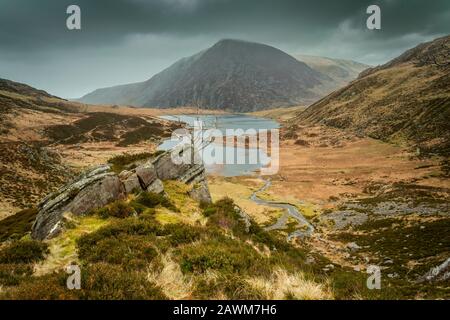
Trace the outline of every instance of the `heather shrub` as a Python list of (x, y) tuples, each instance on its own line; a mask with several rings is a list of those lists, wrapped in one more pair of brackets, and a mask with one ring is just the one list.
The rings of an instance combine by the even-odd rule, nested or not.
[(178, 246), (178, 245), (191, 243), (200, 239), (202, 235), (207, 233), (206, 229), (198, 227), (191, 226), (179, 223), (180, 224), (171, 224), (164, 226), (165, 230), (169, 236), (169, 241), (172, 246)]
[(31, 276), (33, 272), (33, 266), (30, 264), (0, 264), (0, 286), (13, 286), (17, 285), (23, 281)]
[(67, 274), (63, 271), (38, 277), (33, 277), (14, 288), (5, 292), (1, 298), (8, 299), (37, 300), (71, 300), (75, 299), (90, 300), (140, 300), (167, 299), (159, 287), (147, 280), (146, 272), (130, 271), (124, 271), (120, 266), (104, 263), (98, 263), (94, 264), (81, 266), (81, 290), (69, 290), (66, 285), (67, 278)]
[(7, 245), (0, 250), (0, 264), (24, 264), (36, 262), (44, 259), (46, 254), (48, 253), (48, 245), (43, 242), (32, 240), (22, 240), (20, 241), (15, 241)]
[(250, 245), (224, 237), (211, 239), (183, 247), (179, 252), (179, 259), (181, 268), (183, 272), (196, 274), (203, 273), (208, 270), (215, 270), (224, 273), (233, 273), (246, 274), (256, 270), (267, 266), (268, 260), (260, 256)]
[(145, 268), (157, 254), (156, 250), (152, 244), (154, 237), (150, 236), (140, 236), (123, 234), (117, 237), (109, 237), (101, 239), (96, 242), (94, 246), (85, 245), (86, 242), (79, 246), (79, 256), (83, 261), (91, 263), (103, 262), (107, 263), (120, 265), (126, 269), (136, 269)]
[(168, 198), (161, 194), (157, 194), (152, 192), (143, 192), (139, 194), (140, 195), (136, 198), (135, 202), (139, 204), (149, 208), (153, 208), (159, 205), (160, 205), (174, 211), (178, 211), (178, 210), (175, 206)]

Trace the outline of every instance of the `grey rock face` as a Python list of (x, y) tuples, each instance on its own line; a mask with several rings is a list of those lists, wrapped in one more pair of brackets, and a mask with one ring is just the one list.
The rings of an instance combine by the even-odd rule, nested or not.
[(154, 167), (152, 163), (148, 163), (144, 165), (137, 168), (136, 169), (136, 174), (138, 178), (143, 189), (145, 189), (151, 184), (155, 181), (154, 180), (158, 178)]
[(243, 210), (238, 206), (235, 206), (234, 210), (238, 213), (245, 225), (245, 229), (247, 233), (249, 232), (251, 225), (251, 217)]
[(127, 194), (129, 194), (139, 190), (141, 190), (141, 185), (138, 177), (135, 173), (133, 174), (125, 180), (123, 182), (124, 187)]
[(111, 175), (112, 176), (107, 176), (101, 180), (85, 188), (78, 193), (72, 201), (65, 209), (65, 210), (77, 215), (82, 214), (101, 207), (115, 200), (122, 199), (125, 195), (123, 186), (120, 180), (117, 176)]
[(360, 249), (361, 248), (358, 244), (354, 242), (349, 242), (351, 243), (347, 243), (346, 247), (351, 251), (356, 251)]
[(204, 180), (194, 185), (192, 190), (189, 193), (190, 197), (200, 202), (207, 203), (212, 203), (212, 200), (206, 180)]
[(121, 180), (125, 180), (130, 177), (133, 173), (133, 172), (127, 170), (123, 170), (119, 175), (119, 177)]
[(350, 209), (348, 210), (338, 210), (334, 212), (327, 214), (322, 215), (321, 218), (322, 221), (332, 221), (334, 225), (334, 229), (339, 230), (345, 229), (350, 226), (356, 226), (364, 224), (368, 219), (368, 215), (365, 213), (359, 212), (355, 210)]
[(149, 192), (151, 192), (159, 194), (164, 192), (164, 187), (161, 180), (160, 179), (156, 179), (147, 187), (146, 191)]
[(157, 177), (162, 180), (177, 180), (188, 171), (190, 170), (193, 165), (187, 164), (176, 164), (172, 161), (171, 152), (167, 152), (162, 154), (155, 159), (152, 163), (153, 167), (154, 166)]
[(424, 275), (418, 279), (418, 282), (430, 282), (445, 281), (449, 279), (450, 279), (450, 258), (447, 258), (442, 264), (431, 269)]
[(39, 212), (32, 228), (32, 238), (40, 240), (54, 236), (61, 230), (61, 221), (63, 213), (69, 211), (78, 214), (84, 213), (104, 205), (115, 199), (123, 197), (125, 193), (119, 179), (114, 174), (110, 172), (110, 166), (105, 165), (93, 169), (80, 176), (78, 179), (43, 199), (38, 206)]
[(166, 152), (152, 161), (138, 167), (131, 171), (123, 171), (118, 175), (111, 171), (109, 165), (100, 166), (88, 171), (56, 192), (43, 199), (38, 207), (39, 211), (32, 228), (32, 238), (40, 240), (50, 238), (57, 235), (64, 227), (63, 217), (64, 213), (69, 212), (76, 215), (84, 214), (118, 200), (125, 198), (127, 194), (142, 191), (161, 193), (165, 192), (162, 180), (178, 180), (193, 186), (190, 196), (199, 201), (210, 203), (211, 199), (205, 175), (205, 167), (201, 164), (190, 164), (175, 165), (171, 159), (170, 152)]
[[(166, 152), (155, 159), (152, 163), (159, 179), (164, 180), (177, 180), (189, 185), (192, 185), (193, 187), (189, 194), (193, 198), (198, 201), (207, 203), (211, 203), (212, 200), (206, 178), (205, 168), (203, 164), (176, 164), (172, 161), (171, 152)], [(181, 151), (184, 152), (190, 152), (193, 150), (189, 147), (187, 147)]]

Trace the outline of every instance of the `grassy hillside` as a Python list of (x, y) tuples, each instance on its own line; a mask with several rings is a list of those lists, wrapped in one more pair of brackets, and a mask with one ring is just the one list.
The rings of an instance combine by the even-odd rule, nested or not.
[[(22, 239), (2, 244), (0, 248), (0, 272), (1, 298), (14, 299), (341, 299), (414, 297), (420, 291), (432, 296), (439, 288), (430, 289), (426, 286), (412, 290), (410, 284), (399, 279), (383, 280), (384, 290), (367, 290), (366, 285), (366, 274), (351, 269), (335, 265), (308, 245), (287, 243), (278, 233), (268, 233), (252, 220), (247, 224), (231, 199), (225, 198), (207, 206), (196, 203), (187, 194), (186, 184), (167, 180), (165, 186), (167, 197), (144, 193), (110, 205), (81, 217), (66, 216), (68, 227), (62, 234), (45, 242), (30, 241), (22, 229)], [(68, 290), (65, 283), (67, 276), (63, 269), (69, 263), (80, 265), (82, 272), (82, 290)]]
[[(180, 125), (161, 121), (154, 117), (151, 111), (141, 112), (137, 109), (124, 108), (117, 106), (92, 107), (80, 103), (67, 101), (27, 85), (0, 78), (0, 219), (37, 204), (39, 200), (62, 185), (73, 177), (79, 169), (96, 164), (97, 157), (102, 164), (104, 158), (127, 151), (132, 153), (150, 151), (164, 138), (170, 136), (170, 132)], [(74, 159), (78, 160), (75, 165), (70, 160)], [(89, 148), (90, 153), (83, 151)]]
[(300, 112), (306, 108), (307, 107), (301, 106), (295, 106), (293, 107), (279, 108), (259, 111), (248, 113), (253, 116), (269, 118), (282, 122), (286, 121), (292, 118), (298, 114), (298, 112)]
[(383, 66), (370, 69), (362, 73), (360, 77), (345, 87), (332, 93), (311, 106), (292, 120), (292, 126), (299, 122), (317, 123), (335, 127), (349, 129), (363, 135), (379, 139), (417, 146), (424, 153), (450, 154), (450, 131), (447, 126), (450, 121), (450, 69), (449, 65), (450, 35), (418, 46)]

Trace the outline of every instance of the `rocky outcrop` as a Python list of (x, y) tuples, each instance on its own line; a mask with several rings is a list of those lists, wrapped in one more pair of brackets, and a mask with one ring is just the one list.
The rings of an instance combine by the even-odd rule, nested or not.
[(63, 215), (67, 212), (77, 215), (86, 214), (117, 200), (124, 199), (127, 194), (145, 191), (159, 193), (165, 192), (162, 180), (178, 180), (192, 186), (190, 196), (199, 201), (210, 203), (211, 198), (206, 180), (204, 164), (176, 164), (172, 161), (170, 152), (166, 152), (132, 170), (125, 170), (118, 174), (114, 173), (108, 165), (100, 166), (86, 172), (67, 185), (43, 199), (38, 206), (38, 214), (32, 229), (32, 238), (40, 240), (50, 238), (56, 235), (62, 230), (64, 223)]
[(418, 279), (418, 283), (425, 282), (431, 282), (446, 281), (450, 279), (450, 258), (449, 258), (440, 265), (435, 267), (430, 270), (424, 275)]
[(40, 240), (51, 237), (59, 233), (61, 229), (61, 220), (64, 212), (71, 212), (75, 214), (81, 214), (105, 205), (114, 200), (123, 198), (125, 194), (123, 185), (118, 177), (110, 171), (110, 167), (107, 164), (93, 169), (85, 173), (79, 177), (73, 182), (67, 185), (43, 199), (38, 206), (39, 211), (36, 220), (33, 225), (32, 232), (32, 238)]
[[(157, 176), (162, 180), (177, 180), (189, 185), (193, 185), (189, 194), (191, 197), (200, 202), (210, 203), (212, 202), (206, 178), (205, 168), (203, 164), (184, 164), (186, 163), (176, 164), (172, 161), (170, 152), (165, 152), (154, 160), (153, 163)], [(187, 152), (192, 152), (191, 148), (187, 147), (180, 151), (180, 153)]]

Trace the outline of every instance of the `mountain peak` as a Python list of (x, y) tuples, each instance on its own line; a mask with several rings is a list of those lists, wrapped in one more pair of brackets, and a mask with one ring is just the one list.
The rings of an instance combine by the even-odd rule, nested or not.
[(255, 54), (260, 53), (276, 52), (281, 53), (284, 55), (289, 56), (289, 55), (281, 50), (269, 45), (245, 40), (235, 39), (221, 39), (210, 48), (211, 49), (226, 50), (224, 49), (244, 50), (249, 53)]
[(104, 103), (166, 108), (170, 107), (199, 105), (203, 108), (216, 109), (224, 109), (241, 112), (253, 111), (267, 108), (303, 104), (309, 104), (320, 97), (312, 88), (320, 84), (323, 79), (323, 75), (279, 49), (264, 44), (232, 39), (222, 39), (210, 48), (190, 57), (182, 59), (144, 83), (135, 84), (98, 90), (82, 98), (81, 101), (89, 103)]
[(255, 42), (250, 42), (245, 40), (237, 39), (228, 38), (224, 38), (215, 43), (215, 45), (233, 44), (248, 44), (253, 43)]
[(317, 68), (297, 59), (281, 50), (269, 45), (237, 39), (230, 39), (226, 38), (219, 41), (212, 46), (190, 57), (181, 59), (168, 68), (145, 82), (102, 89), (97, 90), (81, 98), (81, 102), (105, 104), (121, 104), (139, 106), (165, 108), (183, 106), (200, 106), (206, 109), (218, 109), (242, 112), (246, 112), (277, 107), (285, 107), (295, 105), (307, 105), (319, 99), (343, 83), (354, 79), (354, 74), (345, 73), (349, 67), (344, 65), (344, 76), (331, 77), (327, 74), (338, 71), (328, 69), (323, 73)]

